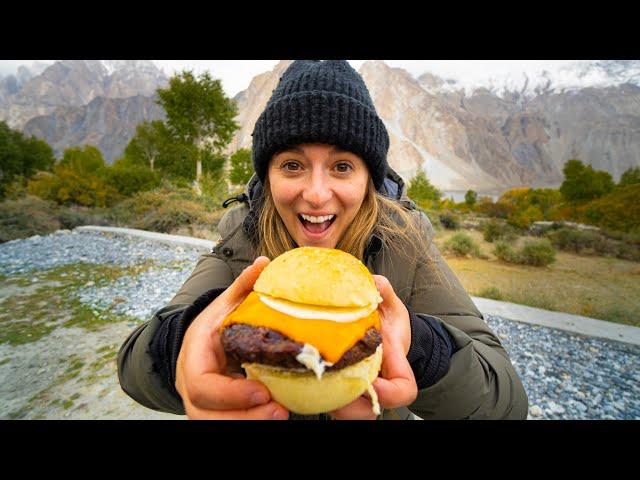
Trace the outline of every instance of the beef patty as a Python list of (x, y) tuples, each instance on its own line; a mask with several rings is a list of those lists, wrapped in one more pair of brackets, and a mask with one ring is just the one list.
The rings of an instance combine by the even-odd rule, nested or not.
[[(296, 360), (296, 356), (302, 351), (304, 344), (295, 341), (278, 332), (265, 327), (255, 327), (244, 324), (231, 324), (222, 331), (221, 340), (226, 354), (238, 362), (258, 363), (286, 368), (300, 369), (306, 367)], [(335, 365), (326, 368), (326, 370), (337, 370), (356, 363), (373, 354), (381, 341), (380, 333), (372, 326), (366, 332), (363, 338), (347, 351)]]

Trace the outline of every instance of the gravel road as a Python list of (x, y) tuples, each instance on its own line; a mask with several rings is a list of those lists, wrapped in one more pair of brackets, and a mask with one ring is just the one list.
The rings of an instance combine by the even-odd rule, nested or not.
[[(8, 242), (0, 245), (0, 321), (2, 328), (12, 330), (20, 322), (20, 337), (0, 336), (0, 418), (143, 419), (178, 419), (182, 417), (155, 412), (139, 405), (122, 392), (117, 381), (115, 358), (119, 346), (134, 328), (149, 318), (153, 311), (167, 303), (190, 274), (201, 250), (100, 233), (59, 231), (52, 235)], [(493, 316), (486, 316), (487, 321), (501, 339), (524, 383), (530, 402), (529, 419), (640, 419), (640, 347), (622, 343), (585, 337), (558, 330), (516, 322)], [(74, 269), (77, 264), (89, 264), (89, 269), (117, 267), (121, 270), (112, 280), (77, 278)], [(42, 295), (67, 281), (69, 275), (78, 281), (69, 295), (56, 300), (58, 307), (50, 308)], [(67, 305), (73, 305), (73, 313), (91, 316), (91, 322), (70, 319), (58, 320)], [(29, 318), (14, 319), (9, 313), (19, 308), (32, 313), (20, 314)], [(40, 330), (25, 330), (24, 324), (34, 323)], [(65, 264), (71, 268), (70, 272), (63, 271)]]

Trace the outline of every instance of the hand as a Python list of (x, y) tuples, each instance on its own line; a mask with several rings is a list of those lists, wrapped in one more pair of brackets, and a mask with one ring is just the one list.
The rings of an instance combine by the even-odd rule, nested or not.
[(197, 316), (187, 330), (178, 357), (176, 371), (176, 387), (181, 397), (188, 417), (194, 419), (288, 419), (289, 412), (282, 406), (271, 400), (268, 389), (261, 383), (237, 375), (233, 378), (224, 374), (227, 369), (226, 357), (221, 342), (218, 330), (224, 318), (236, 308), (252, 290), (253, 286), (259, 275), (269, 262), (269, 258), (261, 256), (242, 272), (231, 285)]
[[(382, 332), (383, 354), (382, 365), (380, 375), (373, 383), (381, 408), (396, 408), (410, 404), (416, 399), (418, 390), (413, 372), (406, 358), (410, 347), (411, 339), (411, 330), (408, 310), (402, 301), (396, 295), (390, 283), (386, 277), (379, 275), (374, 275), (374, 280), (383, 300), (377, 309), (380, 315)], [(370, 398), (365, 394), (346, 406), (329, 413), (335, 419), (375, 419), (376, 415), (373, 412)]]

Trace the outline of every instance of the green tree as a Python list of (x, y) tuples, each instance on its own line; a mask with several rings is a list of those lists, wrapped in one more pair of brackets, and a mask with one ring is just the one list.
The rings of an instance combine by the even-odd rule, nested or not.
[(137, 164), (141, 164), (149, 167), (151, 171), (155, 171), (155, 162), (159, 155), (166, 149), (167, 143), (170, 141), (166, 125), (160, 120), (150, 122), (146, 121), (137, 125), (135, 135), (131, 140), (125, 149), (125, 157), (131, 162)]
[(560, 190), (565, 199), (571, 202), (598, 198), (612, 191), (615, 185), (612, 176), (607, 172), (594, 170), (590, 165), (585, 166), (580, 160), (572, 159), (565, 163), (563, 171), (565, 177)]
[(477, 194), (476, 192), (472, 190), (468, 190), (465, 195), (465, 202), (469, 207), (473, 207), (476, 204), (477, 200)]
[(38, 171), (49, 171), (56, 161), (51, 147), (45, 142), (34, 137), (25, 137), (21, 132), (12, 129), (4, 122), (0, 122), (0, 197), (4, 197), (6, 188), (15, 179), (21, 178), (28, 179)]
[(137, 192), (150, 190), (160, 185), (160, 176), (158, 172), (153, 171), (146, 165), (131, 163), (125, 156), (115, 161), (113, 165), (105, 169), (103, 177), (106, 184), (115, 188), (123, 196), (131, 196)]
[(439, 202), (441, 196), (441, 192), (431, 184), (424, 171), (421, 168), (416, 175), (411, 179), (407, 193), (410, 198), (416, 202), (419, 203)]
[(207, 71), (197, 78), (191, 71), (183, 71), (169, 79), (169, 86), (165, 89), (158, 89), (158, 102), (164, 109), (167, 115), (167, 126), (173, 136), (188, 145), (193, 145), (196, 159), (196, 180), (199, 180), (202, 173), (202, 161), (207, 153), (218, 154), (231, 141), (233, 134), (240, 126), (233, 120), (237, 114), (237, 108), (234, 100), (227, 98), (223, 90), (220, 80), (212, 78)]
[(627, 185), (636, 184), (640, 183), (640, 167), (634, 167), (626, 170), (622, 175), (619, 182), (618, 186), (622, 187)]
[(236, 151), (230, 158), (231, 167), (230, 178), (231, 183), (235, 185), (244, 185), (249, 181), (254, 171), (252, 159), (252, 153), (250, 149), (243, 148)]
[(99, 149), (91, 145), (86, 145), (83, 147), (70, 147), (64, 150), (62, 159), (59, 163), (59, 165), (70, 169), (82, 176), (86, 176), (90, 174), (99, 174), (100, 171), (105, 168), (105, 161)]

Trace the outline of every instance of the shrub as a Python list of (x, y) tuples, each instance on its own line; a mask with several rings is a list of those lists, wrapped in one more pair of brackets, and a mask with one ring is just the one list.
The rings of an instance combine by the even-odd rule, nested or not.
[(50, 202), (34, 196), (28, 195), (22, 198), (14, 200), (6, 200), (0, 204), (0, 242), (4, 242), (16, 239), (29, 237), (33, 235), (45, 235), (60, 229), (61, 225), (54, 213), (54, 204)]
[(503, 300), (504, 297), (497, 287), (487, 287), (478, 292), (477, 296), (485, 298), (488, 298), (498, 300)]
[(27, 189), (30, 194), (65, 205), (74, 204), (78, 205), (103, 207), (111, 205), (119, 198), (118, 192), (112, 187), (105, 184), (95, 173), (81, 173), (67, 166), (57, 165), (52, 173), (41, 172), (28, 182)]
[(596, 249), (596, 245), (601, 241), (602, 237), (597, 233), (592, 231), (575, 229), (564, 227), (557, 230), (553, 231), (547, 233), (547, 237), (554, 246), (559, 249), (565, 251), (569, 251), (579, 253), (587, 249)]
[(469, 256), (480, 257), (480, 252), (479, 247), (469, 235), (463, 232), (460, 232), (455, 234), (444, 243), (444, 250), (452, 253), (458, 256)]
[(526, 241), (524, 246), (519, 253), (520, 264), (521, 263), (534, 266), (545, 266), (555, 262), (555, 251), (548, 239), (543, 239), (541, 240), (534, 240)]
[(496, 242), (496, 244), (492, 253), (500, 260), (509, 263), (520, 263), (520, 259), (518, 254), (511, 246), (501, 240), (500, 242)]
[(26, 188), (27, 181), (24, 176), (19, 175), (14, 177), (12, 181), (5, 186), (4, 193), (4, 197), (7, 199), (16, 200), (25, 197), (27, 194), (27, 186)]
[(483, 237), (485, 241), (492, 243), (496, 240), (503, 239), (508, 242), (515, 240), (518, 236), (517, 231), (508, 225), (493, 219), (483, 224)]
[(221, 216), (223, 212), (219, 205), (215, 205), (212, 199), (205, 196), (198, 197), (189, 189), (165, 187), (146, 192), (140, 192), (116, 205), (106, 213), (109, 220), (118, 225), (146, 230), (170, 233), (182, 227), (191, 228), (196, 225), (207, 226), (214, 226)]
[(496, 246), (493, 251), (494, 255), (500, 260), (509, 263), (522, 264), (536, 266), (545, 266), (555, 261), (555, 251), (550, 243), (546, 238), (542, 240), (534, 240), (525, 242), (524, 246), (520, 251), (516, 251), (509, 245), (503, 242), (497, 242)]
[(450, 213), (444, 213), (439, 215), (439, 219), (441, 224), (444, 228), (452, 230), (456, 230), (460, 228), (460, 222), (457, 216)]
[(619, 243), (617, 247), (615, 255), (618, 258), (631, 261), (640, 262), (640, 249), (636, 246), (631, 245), (623, 243)]
[(57, 218), (63, 228), (70, 229), (85, 225), (101, 225), (103, 226), (110, 225), (103, 212), (96, 209), (90, 209), (86, 207), (72, 206), (68, 207), (63, 207), (58, 211)]
[(502, 201), (492, 202), (489, 198), (483, 197), (477, 204), (475, 210), (480, 213), (484, 214), (490, 217), (506, 219), (515, 211), (515, 206), (509, 203)]
[(528, 229), (534, 221), (542, 221), (544, 217), (539, 207), (535, 205), (530, 205), (523, 210), (518, 210), (510, 215), (508, 219), (509, 224), (522, 229)]
[[(200, 185), (204, 195), (219, 208), (222, 208), (222, 203), (232, 195), (229, 190), (226, 179), (221, 176), (216, 176), (206, 173), (201, 176)], [(244, 190), (240, 189), (237, 193), (239, 195)]]

